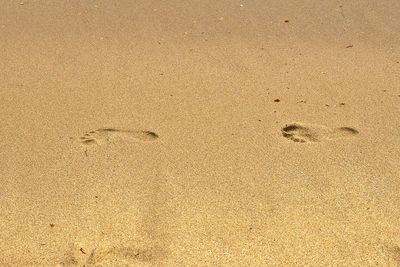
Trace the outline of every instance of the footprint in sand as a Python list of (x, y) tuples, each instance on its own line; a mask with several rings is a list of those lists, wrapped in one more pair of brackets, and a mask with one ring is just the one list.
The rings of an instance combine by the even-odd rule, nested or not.
[(293, 124), (289, 124), (282, 128), (282, 135), (292, 141), (297, 142), (305, 143), (310, 142), (318, 142), (327, 140), (331, 140), (351, 137), (360, 133), (356, 129), (349, 127), (329, 128), (321, 125), (309, 124), (295, 123), (291, 123)]
[[(63, 266), (97, 266), (141, 266), (141, 263), (150, 263), (162, 259), (165, 253), (163, 250), (152, 247), (120, 247), (116, 246), (109, 248), (105, 247), (93, 248), (87, 247), (80, 243), (71, 244), (71, 248), (66, 252), (64, 260), (59, 264)], [(153, 264), (146, 264), (146, 266), (156, 266)]]
[(87, 146), (94, 145), (99, 145), (104, 144), (113, 140), (119, 139), (122, 140), (122, 139), (140, 141), (153, 141), (157, 139), (158, 135), (154, 132), (143, 130), (128, 130), (112, 128), (102, 128), (97, 130), (88, 132), (79, 138), (79, 142), (83, 145)]

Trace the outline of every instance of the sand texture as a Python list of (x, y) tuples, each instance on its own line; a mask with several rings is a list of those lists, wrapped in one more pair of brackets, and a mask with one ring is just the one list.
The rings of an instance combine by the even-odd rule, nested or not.
[(0, 24), (0, 266), (400, 266), (400, 0), (321, 1), (263, 0), (181, 1), (129, 0), (62, 1), (21, 0), (1, 1)]

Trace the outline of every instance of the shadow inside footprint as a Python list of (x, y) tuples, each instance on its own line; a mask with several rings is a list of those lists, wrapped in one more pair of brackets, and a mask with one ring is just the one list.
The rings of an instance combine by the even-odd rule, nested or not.
[(337, 128), (337, 130), (342, 132), (345, 133), (352, 134), (354, 135), (359, 133), (356, 129), (349, 127), (339, 127), (341, 128)]
[(85, 134), (78, 139), (81, 144), (86, 146), (93, 145), (100, 145), (108, 142), (111, 140), (121, 140), (123, 139), (127, 140), (146, 141), (153, 141), (159, 138), (157, 134), (151, 131), (143, 130), (128, 130), (112, 128), (101, 128), (95, 131), (91, 131)]
[(318, 142), (326, 140), (332, 140), (342, 138), (350, 137), (355, 135), (359, 133), (356, 129), (349, 127), (343, 127), (331, 129), (327, 127), (320, 125), (311, 124), (309, 125), (297, 123), (289, 124), (282, 128), (282, 135), (286, 138), (295, 142), (305, 143), (310, 142)]

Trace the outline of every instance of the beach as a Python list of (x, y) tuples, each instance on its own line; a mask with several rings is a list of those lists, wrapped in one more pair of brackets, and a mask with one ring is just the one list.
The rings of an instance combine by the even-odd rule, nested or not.
[(379, 1), (366, 0), (354, 1), (208, 1), (57, 1), (22, 0), (3, 2), (0, 14), (0, 265), (11, 266), (400, 266), (400, 75), (400, 2), (393, 0)]

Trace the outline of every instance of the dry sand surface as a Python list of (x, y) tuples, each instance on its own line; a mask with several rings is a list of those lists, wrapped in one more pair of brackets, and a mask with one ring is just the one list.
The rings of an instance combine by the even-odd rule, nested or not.
[(400, 266), (400, 0), (319, 1), (210, 0), (182, 1), (129, 0), (78, 1), (2, 0), (0, 13), (0, 265), (27, 266), (332, 266)]

